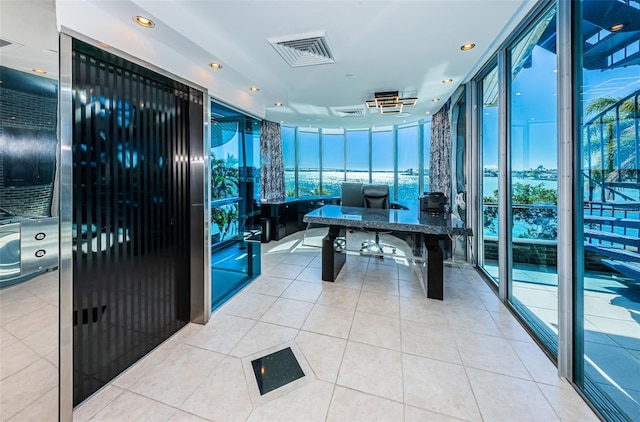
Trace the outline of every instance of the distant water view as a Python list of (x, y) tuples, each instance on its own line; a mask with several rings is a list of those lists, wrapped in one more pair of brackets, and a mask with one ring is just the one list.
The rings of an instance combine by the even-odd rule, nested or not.
[[(398, 174), (398, 200), (417, 200), (420, 194), (418, 187), (419, 175), (404, 173)], [(315, 171), (299, 171), (299, 179), (298, 183), (300, 196), (304, 196), (319, 195), (319, 173), (316, 169)], [(340, 196), (341, 184), (346, 181), (344, 172), (337, 172), (323, 171), (322, 175), (323, 179), (323, 196)], [(390, 186), (392, 198), (394, 194), (393, 189), (394, 178), (392, 170), (387, 172), (372, 172), (372, 183), (377, 184), (386, 184)], [(347, 171), (346, 182), (359, 182), (368, 183), (368, 171)], [(294, 191), (294, 171), (285, 171), (285, 188), (286, 192), (290, 193)], [(425, 177), (425, 185), (424, 190), (428, 192), (428, 173)]]
[[(419, 175), (408, 172), (398, 173), (398, 200), (417, 200), (421, 193), (418, 188)], [(319, 171), (314, 169), (309, 171), (299, 171), (299, 196), (319, 196)], [(345, 173), (338, 171), (324, 171), (322, 175), (323, 179), (323, 189), (322, 196), (340, 196), (341, 185), (345, 180)], [(546, 189), (557, 190), (557, 180), (553, 178), (538, 179), (513, 175), (512, 183), (519, 183), (536, 187), (542, 186)], [(526, 232), (534, 226), (539, 230), (548, 225), (540, 220), (535, 224), (524, 221), (514, 221), (513, 237), (527, 237)], [(372, 183), (377, 184), (386, 184), (390, 186), (392, 198), (393, 194), (393, 171), (382, 172), (372, 172)], [(494, 191), (498, 190), (498, 177), (484, 175), (483, 180), (483, 196), (494, 196)], [(368, 183), (368, 171), (346, 171), (346, 181)], [(285, 188), (289, 196), (293, 196), (295, 180), (293, 171), (285, 171)], [(485, 237), (496, 237), (497, 219), (493, 219), (495, 223), (484, 228)], [(429, 191), (429, 176), (427, 173), (424, 177), (424, 191)], [(637, 218), (637, 212), (631, 212), (628, 217)], [(637, 191), (631, 192), (624, 193), (638, 195)], [(619, 217), (625, 217), (621, 214), (615, 213)], [(535, 204), (529, 207), (535, 208)]]
[[(398, 174), (398, 200), (417, 200), (421, 193), (418, 188), (419, 175), (406, 172)], [(319, 173), (316, 169), (309, 171), (299, 171), (299, 188), (300, 196), (320, 195), (319, 188)], [(323, 179), (323, 196), (339, 196), (341, 184), (345, 181), (345, 172), (332, 172), (324, 171), (322, 175)], [(513, 183), (520, 183), (535, 186), (543, 185), (548, 189), (557, 190), (557, 179), (542, 179), (513, 178)], [(393, 171), (386, 172), (372, 172), (373, 184), (388, 184), (393, 191)], [(492, 196), (494, 191), (498, 189), (498, 177), (491, 177), (485, 176), (483, 180), (484, 188), (484, 196)], [(359, 182), (368, 183), (368, 171), (347, 171), (346, 182)], [(294, 171), (285, 171), (286, 191), (292, 194), (295, 186)], [(424, 191), (429, 191), (429, 177), (428, 172), (424, 177)]]

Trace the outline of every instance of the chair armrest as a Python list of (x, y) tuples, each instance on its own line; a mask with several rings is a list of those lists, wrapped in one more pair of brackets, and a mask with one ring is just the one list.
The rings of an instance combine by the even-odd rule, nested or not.
[(392, 202), (390, 204), (390, 208), (392, 209), (409, 210), (409, 208), (405, 206), (398, 203)]

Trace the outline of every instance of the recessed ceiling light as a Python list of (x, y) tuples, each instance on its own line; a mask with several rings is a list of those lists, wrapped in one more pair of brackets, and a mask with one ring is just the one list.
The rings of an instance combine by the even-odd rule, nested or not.
[(449, 78), (447, 79), (445, 79), (441, 82), (444, 83), (449, 83), (453, 82), (453, 79)]
[(155, 27), (155, 23), (150, 19), (146, 17), (138, 15), (133, 18), (135, 22), (141, 26), (149, 28)]
[(355, 78), (356, 78), (356, 74), (354, 73), (347, 73), (346, 72), (345, 77), (350, 79)]
[(39, 68), (35, 68), (31, 70), (34, 72), (40, 74), (44, 74), (48, 73), (44, 70)]
[(223, 66), (221, 64), (213, 62), (214, 63), (210, 63), (209, 65), (212, 69), (219, 70), (223, 68)]
[(283, 105), (284, 104), (280, 102), (277, 102), (273, 104), (278, 107), (282, 107)]
[(281, 119), (280, 124), (283, 124), (285, 122), (282, 120)]
[(463, 51), (467, 51), (473, 49), (475, 46), (475, 44), (471, 43), (467, 43), (469, 44), (464, 44), (459, 48)]
[(258, 92), (260, 89), (257, 87), (251, 87), (248, 89), (252, 92)]
[(520, 96), (522, 94), (520, 92), (516, 92), (515, 94), (516, 96)]
[(425, 115), (426, 114), (429, 115), (430, 113), (430, 111), (426, 111)]
[(431, 100), (434, 102), (437, 102), (441, 100), (439, 98), (435, 98)]
[(618, 23), (620, 24), (616, 24), (610, 27), (610, 31), (612, 32), (616, 32), (624, 28), (627, 25), (624, 23)]
[(56, 54), (58, 53), (57, 50), (53, 49), (43, 49), (42, 51), (45, 53), (49, 53)]
[(109, 44), (102, 42), (101, 41), (98, 45), (103, 48), (110, 48), (111, 46)]

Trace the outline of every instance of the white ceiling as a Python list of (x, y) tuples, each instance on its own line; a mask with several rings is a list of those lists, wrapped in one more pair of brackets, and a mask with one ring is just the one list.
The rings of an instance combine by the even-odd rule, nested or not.
[[(534, 6), (535, 1), (498, 0), (332, 1), (264, 1), (70, 0), (56, 0), (58, 24), (151, 63), (205, 87), (213, 97), (257, 116), (298, 126), (356, 128), (391, 125), (423, 118), (437, 111), (458, 86), (469, 78), (515, 25)], [(47, 11), (53, 13), (52, 0), (30, 1), (0, 0), (2, 20), (1, 37), (26, 44), (33, 52), (51, 47), (52, 36), (49, 31), (38, 36), (39, 28), (52, 25), (34, 25), (27, 17), (29, 7), (41, 14)], [(293, 68), (286, 64), (266, 39), (320, 30), (325, 30), (337, 63)], [(396, 91), (407, 96), (418, 96), (418, 105), (404, 108), (409, 114), (402, 117), (380, 114), (376, 109), (366, 110), (365, 117), (338, 117), (333, 110), (364, 108), (364, 101), (372, 98), (376, 91)], [(138, 13), (153, 19), (156, 24), (151, 30), (137, 26), (131, 18)], [(217, 72), (206, 67), (213, 60), (225, 66)], [(460, 45), (475, 42), (476, 48), (467, 52), (460, 51)], [(19, 27), (31, 29), (21, 42)], [(260, 92), (249, 93), (249, 86), (259, 86)], [(10, 65), (3, 52), (1, 59), (3, 65)], [(284, 107), (274, 107), (275, 101), (284, 103)], [(454, 83), (441, 83), (446, 78), (452, 78)]]
[(31, 72), (35, 68), (47, 71), (46, 77), (57, 78), (58, 72), (58, 39), (55, 21), (55, 9), (53, 0), (38, 0), (34, 1), (22, 0), (0, 0), (0, 37), (15, 44), (0, 48), (0, 65), (26, 72)]

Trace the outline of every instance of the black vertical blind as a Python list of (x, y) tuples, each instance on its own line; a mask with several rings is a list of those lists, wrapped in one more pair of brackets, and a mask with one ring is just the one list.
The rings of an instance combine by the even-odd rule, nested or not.
[(76, 40), (74, 44), (72, 85), (73, 93), (73, 207), (74, 393), (74, 404), (78, 404), (186, 324), (189, 318), (189, 107), (195, 106), (190, 100), (188, 87)]

